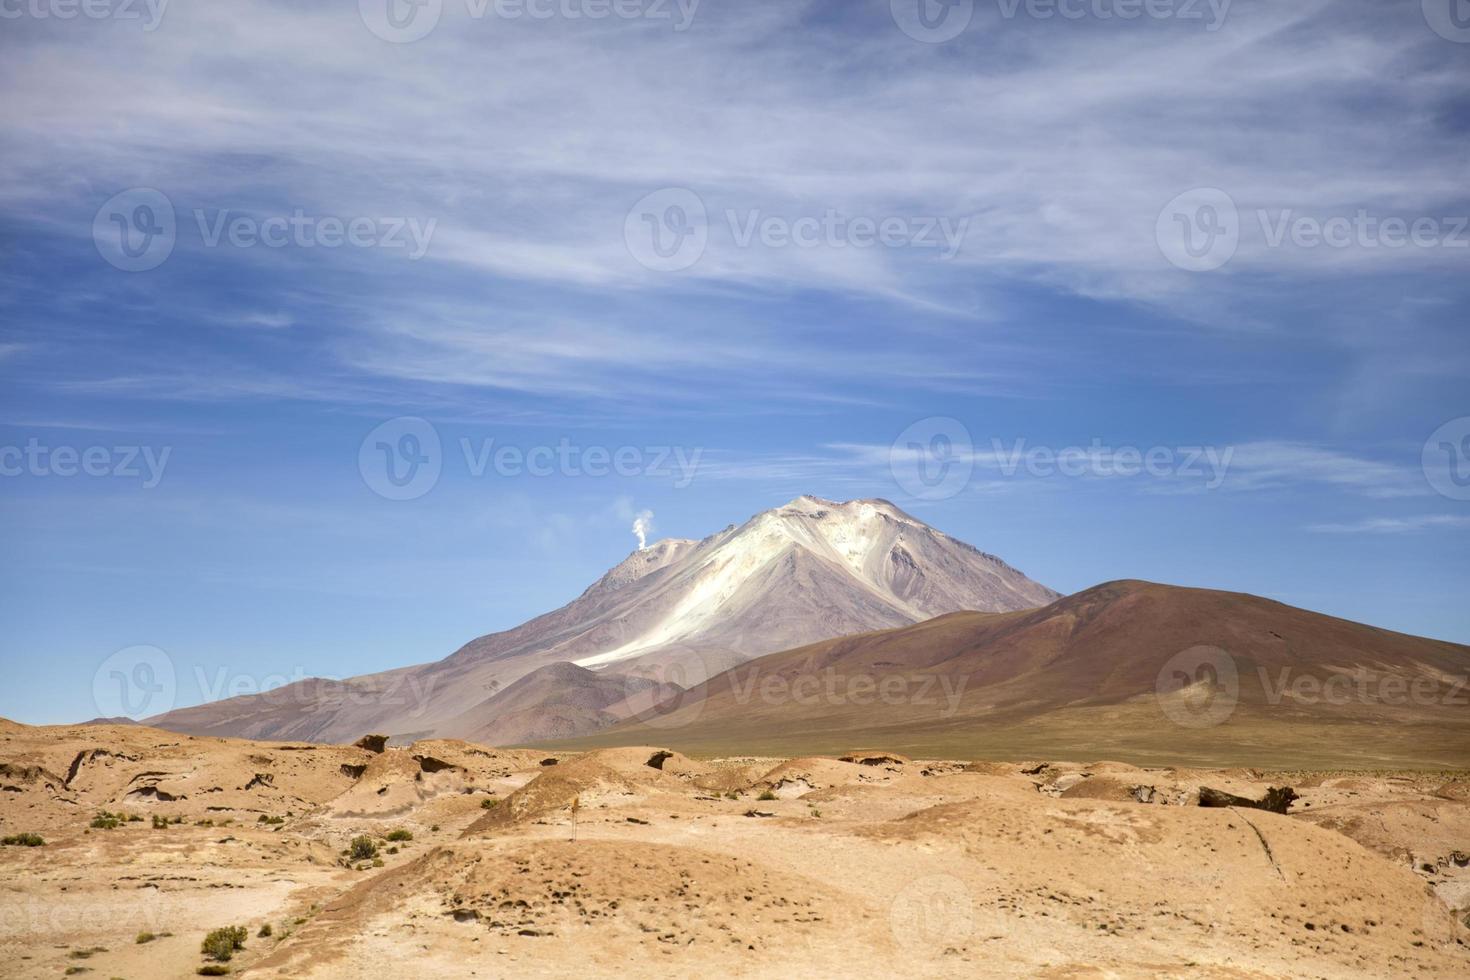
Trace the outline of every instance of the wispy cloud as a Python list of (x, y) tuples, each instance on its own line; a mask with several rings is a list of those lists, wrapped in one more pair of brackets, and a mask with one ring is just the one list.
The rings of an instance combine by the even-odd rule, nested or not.
[(828, 454), (776, 455), (709, 453), (701, 474), (713, 478), (782, 481), (809, 474), (858, 486), (894, 485), (894, 474), (920, 466), (963, 465), (975, 472), (965, 489), (996, 493), (1007, 487), (1032, 487), (1050, 481), (1127, 482), (1147, 492), (1197, 493), (1206, 491), (1249, 492), (1304, 488), (1329, 488), (1375, 498), (1427, 495), (1422, 473), (1402, 464), (1371, 459), (1310, 443), (1261, 441), (1215, 446), (1130, 446), (1098, 442), (1055, 446), (1029, 439), (993, 439), (984, 447), (959, 442), (945, 445), (941, 459), (929, 445), (857, 443), (831, 443), (821, 446)]
[(1328, 523), (1309, 525), (1307, 529), (1312, 532), (1334, 534), (1406, 534), (1438, 529), (1450, 530), (1470, 529), (1470, 516), (1446, 515), (1419, 515), (1410, 517), (1394, 518), (1371, 518), (1349, 523)]
[(1299, 442), (1262, 441), (1238, 445), (1232, 457), (1227, 487), (1240, 490), (1261, 490), (1310, 484), (1325, 485), (1374, 497), (1393, 497), (1426, 495), (1429, 491), (1419, 468), (1369, 459), (1331, 448)]
[[(1250, 225), (1255, 208), (1322, 216), (1368, 209), (1407, 216), (1455, 213), (1466, 201), (1459, 139), (1434, 119), (1463, 92), (1463, 75), (1415, 10), (1237, 1), (1217, 32), (1139, 23), (1127, 31), (1000, 16), (984, 4), (966, 35), (940, 50), (912, 43), (875, 0), (820, 19), (815, 4), (702, 5), (687, 32), (647, 23), (467, 19), (462, 5), (447, 4), (436, 32), (413, 45), (386, 45), (363, 28), (354, 5), (175, 5), (156, 32), (79, 31), (72, 23), (25, 23), (0, 71), (10, 98), (0, 110), (8, 167), (0, 182), (0, 213), (23, 234), (57, 235), (89, 248), (90, 215), (107, 195), (130, 184), (160, 187), (181, 218), (177, 262), (205, 262), (193, 212), (414, 216), (439, 222), (423, 261), (254, 248), (227, 257), (240, 270), (361, 262), (371, 273), (314, 285), (323, 308), (394, 311), (356, 320), (335, 347), (346, 370), (446, 384), (485, 384), (561, 397), (604, 397), (627, 366), (630, 342), (584, 343), (583, 335), (618, 330), (610, 317), (586, 318), (586, 305), (608, 297), (678, 297), (697, 308), (731, 294), (785, 298), (807, 290), (927, 314), (989, 316), (998, 291), (1017, 281), (1084, 297), (1162, 307), (1181, 320), (1261, 329), (1259, 308), (1308, 279), (1405, 269), (1443, 270), (1461, 259), (1449, 249), (1270, 248), (1253, 232), (1218, 276), (1188, 276), (1163, 261), (1153, 235), (1157, 215), (1171, 196), (1196, 185), (1226, 188)], [(731, 220), (820, 218), (830, 211), (845, 218), (928, 217), (968, 221), (962, 250), (947, 262), (928, 249), (740, 246)], [(631, 256), (622, 231), (631, 204), (667, 185), (696, 191), (711, 218), (706, 254), (685, 273), (651, 273)], [(687, 348), (712, 351), (733, 377), (758, 377), (760, 362), (824, 352), (805, 324), (717, 343), (686, 316)], [(991, 332), (941, 356), (910, 351), (905, 383), (951, 390), (1003, 337)], [(638, 364), (660, 378), (678, 377), (677, 325)], [(535, 291), (531, 321), (506, 320), (504, 283)], [(484, 296), (480, 318), (442, 316), (444, 294)], [(245, 314), (240, 324), (278, 329), (303, 319), (289, 309)], [(631, 305), (617, 311), (623, 330), (645, 336), (659, 329)], [(1252, 311), (1241, 310), (1239, 278), (1251, 277)]]
[(224, 321), (235, 323), (241, 326), (269, 329), (281, 329), (291, 326), (294, 321), (292, 316), (283, 312), (250, 312), (239, 314)]

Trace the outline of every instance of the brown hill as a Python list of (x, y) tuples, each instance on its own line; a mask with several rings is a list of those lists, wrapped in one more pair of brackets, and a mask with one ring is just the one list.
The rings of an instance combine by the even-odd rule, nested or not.
[(491, 745), (515, 745), (579, 735), (604, 729), (626, 718), (640, 704), (653, 705), (683, 690), (675, 685), (662, 684), (648, 678), (586, 669), (565, 661), (537, 669), (442, 727), (452, 736)]
[(1125, 581), (1104, 584), (1034, 610), (998, 614), (958, 613), (904, 628), (836, 639), (772, 655), (732, 669), (682, 694), (669, 713), (617, 726), (578, 744), (603, 745), (660, 740), (689, 753), (716, 753), (739, 744), (743, 751), (777, 755), (836, 752), (860, 741), (929, 756), (1119, 758), (1140, 762), (1323, 766), (1457, 766), (1470, 759), (1470, 648), (1378, 629), (1242, 594)]

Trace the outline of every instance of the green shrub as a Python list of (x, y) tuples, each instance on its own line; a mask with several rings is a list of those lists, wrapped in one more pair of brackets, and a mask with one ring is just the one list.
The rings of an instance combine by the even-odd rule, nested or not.
[(257, 823), (262, 823), (270, 825), (279, 825), (285, 823), (285, 817), (271, 816), (261, 814), (258, 819)]
[(126, 819), (122, 813), (111, 813), (105, 810), (99, 810), (88, 826), (93, 829), (111, 830), (121, 826)]
[(273, 934), (273, 929), (271, 923), (266, 923), (262, 925), (257, 933), (257, 938), (270, 938)]
[(497, 806), (500, 801), (495, 798), (487, 798), (483, 799), (480, 805), (482, 809), (491, 809)]
[(778, 798), (774, 792), (770, 789), (764, 789), (759, 795), (757, 799), (760, 801), (770, 801), (775, 800)]
[(153, 829), (165, 829), (169, 826), (170, 822), (168, 818), (156, 814), (152, 816), (152, 825)]
[(74, 959), (87, 959), (96, 954), (96, 953), (107, 952), (105, 947), (96, 946), (89, 948), (82, 948), (69, 952), (68, 957)]
[(42, 846), (46, 843), (43, 838), (33, 833), (21, 833), (0, 838), (0, 845), (34, 847)]
[(158, 937), (155, 934), (149, 931), (143, 931), (138, 933), (135, 939), (135, 944), (145, 944), (152, 941)]
[(142, 822), (142, 816), (137, 814), (130, 814), (126, 816), (127, 822)]
[(353, 861), (366, 861), (377, 857), (378, 851), (377, 844), (368, 836), (359, 836), (351, 841), (349, 855)]
[(201, 953), (208, 958), (223, 962), (229, 961), (236, 950), (244, 948), (247, 932), (244, 926), (231, 926), (216, 929), (207, 934), (201, 945)]
[(206, 976), (221, 976), (229, 974), (229, 968), (220, 964), (206, 964), (199, 967), (196, 971), (197, 975)]
[(387, 834), (385, 839), (390, 842), (396, 842), (409, 841), (413, 840), (413, 836), (412, 832), (406, 829), (400, 828), (392, 831)]

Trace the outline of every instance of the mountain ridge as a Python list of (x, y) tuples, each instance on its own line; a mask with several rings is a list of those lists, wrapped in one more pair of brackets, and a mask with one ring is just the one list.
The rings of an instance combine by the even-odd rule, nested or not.
[[(1186, 760), (1203, 765), (1455, 765), (1470, 757), (1470, 646), (1414, 636), (1298, 608), (1255, 595), (1124, 579), (1099, 584), (1037, 609), (995, 613), (956, 612), (913, 625), (826, 640), (759, 658), (688, 689), (654, 712), (579, 740), (549, 743), (564, 748), (603, 747), (657, 737), (680, 751), (717, 755), (738, 744), (746, 754), (827, 754), (862, 743), (908, 753), (984, 758), (1066, 757), (1075, 759)], [(887, 683), (892, 697), (876, 697)]]
[(942, 613), (967, 609), (1012, 610), (1042, 606), (1059, 596), (999, 559), (933, 528), (880, 498), (839, 502), (806, 495), (699, 539), (664, 539), (631, 553), (566, 605), (510, 629), (477, 637), (442, 659), (335, 682), (301, 682), (274, 691), (169, 712), (148, 722), (187, 733), (348, 742), (371, 729), (402, 737), (451, 736), (489, 730), (500, 694), (522, 677), (549, 665), (564, 662), (625, 677), (631, 696), (649, 680), (685, 688), (746, 660), (821, 639), (918, 622)]

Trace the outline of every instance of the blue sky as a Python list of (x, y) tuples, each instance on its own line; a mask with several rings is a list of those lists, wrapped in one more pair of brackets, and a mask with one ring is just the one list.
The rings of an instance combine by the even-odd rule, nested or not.
[[(1103, 0), (1048, 18), (1035, 2), (934, 5), (922, 22), (904, 2), (629, 4), (639, 16), (589, 18), (597, 0), (558, 0), (545, 17), (443, 0), (425, 37), (395, 37), (373, 2), (133, 5), (104, 17), (57, 19), (42, 0), (2, 22), (0, 125), (0, 540), (0, 656), (7, 668), (0, 715), (38, 723), (94, 717), (93, 675), (114, 652), (141, 644), (165, 650), (178, 674), (177, 704), (280, 677), (355, 674), (443, 657), (467, 640), (563, 604), (631, 550), (633, 518), (651, 510), (657, 536), (701, 537), (800, 494), (884, 497), (1065, 592), (1123, 576), (1241, 590), (1386, 627), (1469, 643), (1470, 305), (1470, 38), (1422, 3), (1161, 4), (1160, 15), (1121, 20)], [(425, 449), (420, 422), (439, 440), (432, 487), (401, 501), (372, 460)], [(538, 477), (508, 456), (475, 472), (485, 446), (559, 459)], [(1155, 471), (1120, 476), (1118, 462), (1155, 450)], [(622, 472), (596, 476), (598, 451), (622, 450)], [(1072, 446), (1087, 450), (1062, 474), (1044, 460)]]

